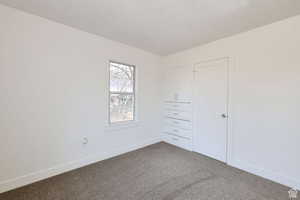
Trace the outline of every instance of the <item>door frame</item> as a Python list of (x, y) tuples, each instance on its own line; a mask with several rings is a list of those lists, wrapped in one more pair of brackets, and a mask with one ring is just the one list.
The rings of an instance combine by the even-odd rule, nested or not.
[[(196, 85), (197, 87), (196, 81), (197, 65), (199, 65), (211, 62), (215, 62), (225, 60), (227, 64), (227, 111), (228, 119), (227, 117), (226, 136), (226, 150), (225, 154), (226, 156), (225, 163), (230, 165), (231, 162), (232, 164), (232, 158), (233, 136), (233, 113), (232, 102), (233, 84), (234, 60), (232, 57), (226, 56), (225, 57), (221, 57), (203, 60), (194, 63), (193, 66), (193, 96), (192, 94), (193, 102), (193, 122), (195, 123), (197, 118), (196, 105)], [(196, 141), (195, 141), (197, 130), (195, 124), (193, 127), (193, 140), (192, 144), (193, 148), (192, 148), (194, 152), (196, 148)]]

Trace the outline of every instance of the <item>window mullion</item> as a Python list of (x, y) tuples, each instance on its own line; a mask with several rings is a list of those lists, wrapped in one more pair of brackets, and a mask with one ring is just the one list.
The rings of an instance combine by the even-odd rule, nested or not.
[(110, 94), (118, 94), (131, 95), (135, 95), (135, 93), (133, 92), (111, 92), (110, 90)]

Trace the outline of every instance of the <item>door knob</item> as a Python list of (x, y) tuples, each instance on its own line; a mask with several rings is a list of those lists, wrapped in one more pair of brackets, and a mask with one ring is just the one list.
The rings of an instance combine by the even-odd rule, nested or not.
[(225, 114), (222, 114), (221, 116), (222, 118), (226, 118), (229, 117)]

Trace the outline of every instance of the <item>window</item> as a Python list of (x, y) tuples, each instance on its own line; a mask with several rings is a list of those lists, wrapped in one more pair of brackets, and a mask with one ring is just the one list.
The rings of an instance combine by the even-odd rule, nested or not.
[(110, 100), (109, 105), (109, 120), (110, 124), (120, 122), (135, 121), (135, 66), (114, 62), (110, 62), (109, 69), (110, 67), (110, 85), (109, 96)]

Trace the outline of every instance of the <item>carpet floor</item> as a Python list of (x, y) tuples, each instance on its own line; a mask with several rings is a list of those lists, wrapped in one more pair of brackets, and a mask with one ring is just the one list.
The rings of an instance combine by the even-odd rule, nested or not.
[(288, 188), (273, 182), (228, 166), (220, 162), (193, 152), (186, 151), (171, 145), (164, 143), (159, 143), (85, 167), (44, 180), (6, 193), (0, 194), (0, 200), (283, 200), (288, 199), (287, 192)]

